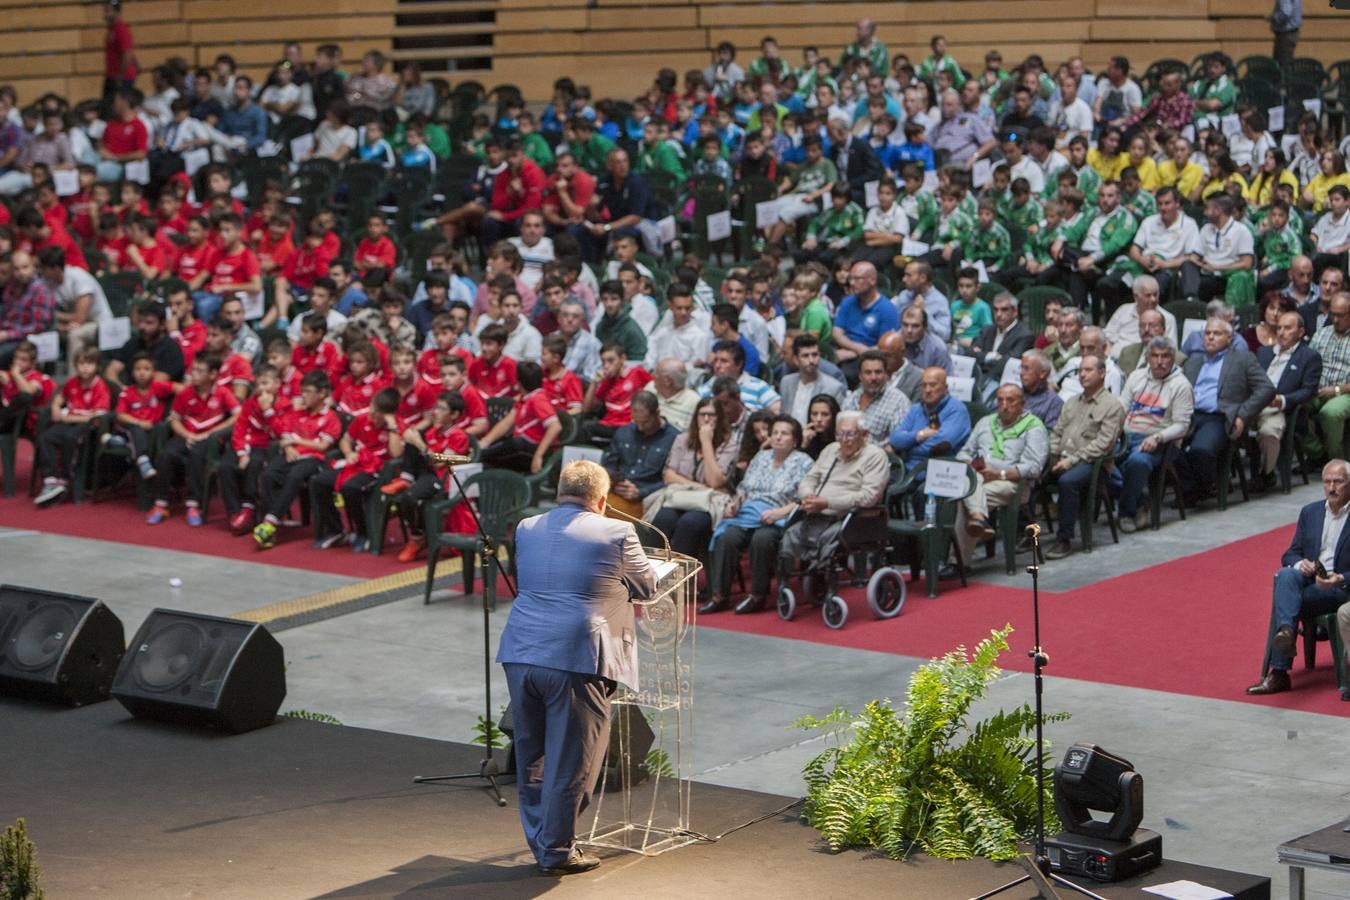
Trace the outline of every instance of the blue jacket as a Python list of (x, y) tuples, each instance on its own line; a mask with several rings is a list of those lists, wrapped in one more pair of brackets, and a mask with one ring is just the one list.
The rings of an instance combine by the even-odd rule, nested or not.
[[(1284, 411), (1292, 413), (1300, 405), (1307, 402), (1315, 397), (1319, 386), (1322, 361), (1319, 354), (1308, 345), (1300, 342), (1294, 349), (1290, 360), (1281, 374), (1280, 381), (1275, 387), (1276, 394), (1284, 397)], [(1275, 347), (1263, 346), (1256, 352), (1256, 359), (1262, 369), (1268, 369), (1275, 355)]]
[(942, 451), (942, 455), (954, 455), (970, 435), (972, 427), (968, 411), (963, 403), (948, 394), (937, 405), (934, 411), (938, 418), (938, 432), (920, 444), (917, 439), (918, 432), (930, 426), (930, 411), (924, 403), (913, 404), (902, 421), (890, 435), (890, 444), (902, 458), (908, 467), (914, 467), (930, 458), (941, 445), (947, 445)]
[(669, 452), (679, 432), (667, 423), (662, 423), (662, 428), (650, 436), (643, 436), (633, 422), (617, 429), (604, 453), (602, 464), (616, 480), (620, 478), (630, 481), (637, 486), (642, 497), (647, 496), (664, 485), (663, 473)]
[(638, 667), (634, 613), (629, 599), (649, 599), (656, 590), (655, 573), (631, 524), (601, 516), (573, 503), (564, 503), (549, 512), (523, 520), (516, 529), (518, 592), (504, 629), (496, 658), (498, 663), (520, 663), (603, 677), (638, 690)]
[[(1321, 537), (1325, 520), (1326, 504), (1323, 499), (1306, 504), (1300, 511), (1294, 535), (1290, 545), (1281, 558), (1282, 566), (1293, 566), (1304, 558), (1316, 562), (1320, 554)], [(1333, 572), (1350, 577), (1350, 526), (1343, 529), (1335, 549)]]

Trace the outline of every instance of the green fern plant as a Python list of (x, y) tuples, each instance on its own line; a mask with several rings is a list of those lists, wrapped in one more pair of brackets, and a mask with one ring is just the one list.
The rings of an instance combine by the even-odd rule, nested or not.
[(478, 715), (473, 730), (474, 737), (470, 743), (488, 748), (500, 749), (505, 745), (502, 740), (503, 734), (494, 721)]
[[(1011, 625), (994, 631), (968, 656), (964, 646), (920, 666), (910, 680), (903, 717), (887, 700), (872, 700), (857, 717), (842, 707), (819, 719), (807, 715), (796, 724), (803, 729), (828, 731), (829, 747), (803, 767), (807, 790), (802, 816), (821, 832), (832, 851), (850, 847), (876, 848), (897, 859), (916, 847), (935, 857), (953, 859), (979, 856), (1001, 861), (1017, 857), (1019, 842), (1033, 834), (1037, 811), (1036, 766), (1044, 767), (1047, 756), (1038, 756), (1034, 739), (1036, 715), (1029, 704), (968, 725), (968, 711), (1000, 674), (996, 659), (1007, 649)], [(1046, 778), (1047, 830), (1058, 830)], [(1046, 723), (1068, 719), (1067, 713), (1046, 714)]]
[(25, 820), (20, 817), (14, 825), (7, 828), (0, 836), (0, 900), (43, 900), (45, 894), (40, 885), (40, 869), (37, 863), (35, 847), (27, 835)]
[(302, 709), (288, 710), (280, 715), (286, 717), (338, 725), (342, 724), (339, 719), (329, 714)]

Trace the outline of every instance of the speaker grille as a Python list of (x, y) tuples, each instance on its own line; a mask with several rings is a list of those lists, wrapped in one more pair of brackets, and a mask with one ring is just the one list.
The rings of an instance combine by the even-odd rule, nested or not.
[[(79, 619), (69, 607), (49, 604), (34, 612), (21, 624), (11, 641), (10, 658), (15, 667), (26, 672), (35, 672), (45, 670), (55, 664), (73, 633)], [(30, 610), (39, 605), (35, 600), (29, 606)]]

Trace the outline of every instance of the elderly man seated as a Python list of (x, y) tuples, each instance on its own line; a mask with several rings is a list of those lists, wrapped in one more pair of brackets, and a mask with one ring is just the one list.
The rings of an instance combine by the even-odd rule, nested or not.
[(1114, 396), (1120, 397), (1124, 387), (1125, 377), (1118, 365), (1107, 355), (1108, 345), (1103, 330), (1095, 326), (1087, 326), (1082, 329), (1079, 339), (1080, 355), (1070, 358), (1062, 369), (1056, 372), (1060, 396), (1065, 402), (1083, 391), (1078, 373), (1082, 358), (1092, 354), (1105, 361), (1107, 373), (1106, 378), (1106, 388)]
[(1345, 422), (1350, 413), (1350, 293), (1341, 292), (1334, 295), (1329, 302), (1329, 321), (1314, 334), (1309, 344), (1322, 360), (1319, 387), (1313, 406), (1324, 442), (1324, 454), (1332, 459), (1343, 457)]
[(1074, 553), (1073, 541), (1081, 505), (1086, 498), (1090, 515), (1094, 498), (1086, 497), (1095, 461), (1110, 455), (1120, 435), (1125, 412), (1119, 401), (1105, 390), (1106, 366), (1103, 357), (1087, 356), (1082, 359), (1079, 370), (1082, 392), (1067, 402), (1050, 436), (1051, 473), (1057, 476), (1059, 520), (1056, 541), (1046, 555), (1048, 559), (1062, 559)]
[(1088, 321), (1086, 313), (1077, 307), (1069, 306), (1061, 309), (1056, 322), (1056, 341), (1044, 349), (1057, 374), (1065, 369), (1069, 361), (1081, 353), (1079, 342), (1081, 331)]
[(916, 303), (928, 312), (928, 330), (943, 341), (952, 339), (952, 323), (949, 300), (933, 285), (933, 267), (923, 260), (913, 260), (905, 266), (903, 277), (904, 290), (892, 300), (900, 314)]
[[(1296, 623), (1301, 616), (1325, 614), (1343, 609), (1347, 601), (1347, 577), (1350, 573), (1350, 543), (1346, 539), (1347, 502), (1350, 498), (1350, 463), (1338, 458), (1328, 462), (1321, 471), (1324, 500), (1314, 501), (1301, 508), (1290, 547), (1283, 554), (1280, 568), (1275, 575), (1272, 597), (1272, 616), (1276, 629), (1271, 642), (1269, 671), (1261, 681), (1247, 688), (1247, 695), (1264, 695), (1288, 691), (1291, 687), (1290, 672), (1295, 654)], [(1342, 691), (1341, 700), (1350, 700), (1350, 692)], [(1338, 624), (1350, 618), (1338, 612)], [(1313, 638), (1305, 634), (1305, 641)]]
[[(1110, 345), (1112, 358), (1119, 360), (1125, 347), (1139, 340), (1149, 340), (1142, 336), (1139, 323), (1144, 313), (1155, 309), (1163, 320), (1164, 334), (1175, 345), (1178, 340), (1176, 319), (1170, 312), (1160, 308), (1160, 288), (1158, 280), (1152, 275), (1137, 275), (1131, 289), (1134, 302), (1124, 304), (1116, 309), (1104, 329), (1106, 339)], [(1127, 371), (1132, 368), (1121, 363), (1121, 367)]]
[[(1223, 320), (1231, 326), (1234, 336), (1237, 336), (1237, 314), (1235, 308), (1220, 298), (1211, 299), (1206, 305), (1205, 312), (1205, 319), (1218, 318)], [(1204, 329), (1193, 330), (1182, 342), (1181, 349), (1185, 355), (1190, 356), (1202, 353), (1205, 347)], [(1234, 350), (1240, 352), (1246, 352), (1248, 348), (1245, 340), (1237, 340), (1232, 345)]]
[(1303, 319), (1296, 311), (1286, 311), (1279, 316), (1275, 345), (1260, 347), (1255, 357), (1275, 388), (1275, 395), (1261, 411), (1256, 424), (1260, 456), (1260, 466), (1255, 486), (1259, 490), (1269, 489), (1278, 459), (1283, 436), (1299, 406), (1314, 399), (1318, 393), (1323, 361), (1318, 353), (1303, 341)]
[(687, 430), (699, 398), (698, 393), (687, 386), (687, 368), (683, 361), (673, 357), (659, 360), (653, 373), (652, 386), (658, 399), (660, 415), (665, 422), (681, 432)]
[(1158, 336), (1148, 342), (1147, 367), (1133, 370), (1126, 383), (1123, 398), (1126, 409), (1124, 425), (1127, 455), (1122, 465), (1123, 484), (1119, 502), (1120, 529), (1128, 533), (1147, 527), (1151, 513), (1143, 501), (1151, 473), (1186, 435), (1192, 418), (1194, 398), (1192, 386), (1176, 363), (1176, 348), (1169, 338)]
[(860, 411), (840, 412), (836, 420), (836, 443), (826, 446), (796, 490), (799, 501), (798, 520), (789, 526), (784, 534), (779, 548), (778, 563), (780, 586), (784, 586), (795, 560), (815, 569), (826, 564), (833, 558), (844, 515), (852, 510), (876, 506), (882, 502), (890, 475), (889, 457), (883, 449), (869, 442)]
[(884, 447), (889, 436), (911, 408), (911, 400), (889, 382), (886, 368), (887, 356), (879, 350), (870, 350), (861, 355), (859, 370), (859, 386), (847, 394), (842, 405), (843, 410), (856, 410), (862, 412), (864, 425), (874, 443)]
[(1204, 333), (1204, 352), (1187, 358), (1183, 370), (1194, 389), (1194, 412), (1186, 450), (1186, 500), (1189, 506), (1199, 502), (1215, 488), (1218, 478), (1228, 478), (1230, 473), (1217, 471), (1217, 459), (1233, 440), (1240, 439), (1274, 395), (1275, 389), (1254, 355), (1234, 348), (1232, 325), (1223, 318), (1213, 317), (1206, 321)]
[(1051, 430), (1059, 418), (1063, 405), (1063, 400), (1053, 388), (1051, 381), (1053, 366), (1043, 351), (1033, 349), (1024, 353), (1021, 358), (1018, 377), (1022, 388), (1025, 408), (1039, 418)]
[[(949, 394), (946, 373), (942, 368), (932, 367), (924, 370), (922, 377), (921, 402), (911, 406), (901, 422), (890, 435), (890, 445), (909, 468), (916, 468), (934, 456), (953, 455), (964, 443), (971, 433), (970, 416), (964, 404)], [(915, 496), (915, 509), (921, 511), (922, 497)]]
[[(1158, 337), (1167, 337), (1165, 320), (1162, 309), (1151, 309), (1140, 312), (1137, 327), (1137, 336), (1133, 343), (1129, 343), (1119, 350), (1118, 365), (1127, 376), (1134, 371), (1148, 367), (1148, 354), (1147, 350), (1149, 342)], [(1187, 355), (1178, 350), (1176, 361), (1178, 365), (1184, 364)]]
[(898, 331), (884, 335), (879, 344), (878, 349), (886, 354), (889, 384), (905, 395), (914, 403), (920, 399), (922, 369), (907, 359), (906, 352), (908, 346), (902, 333)]
[(970, 350), (987, 379), (994, 384), (998, 384), (1008, 360), (1021, 358), (1022, 354), (1034, 346), (1036, 336), (1019, 320), (1019, 300), (1010, 292), (1001, 292), (995, 296), (992, 305), (994, 323), (982, 329), (972, 343)]
[(993, 536), (989, 518), (993, 510), (1025, 502), (1035, 479), (1040, 475), (1048, 456), (1048, 432), (1041, 420), (1025, 410), (1022, 390), (1019, 386), (1008, 384), (999, 387), (996, 393), (996, 412), (976, 422), (972, 433), (957, 455), (957, 459), (968, 462), (979, 476), (975, 490), (959, 508), (957, 538), (963, 560), (970, 561), (975, 540)]

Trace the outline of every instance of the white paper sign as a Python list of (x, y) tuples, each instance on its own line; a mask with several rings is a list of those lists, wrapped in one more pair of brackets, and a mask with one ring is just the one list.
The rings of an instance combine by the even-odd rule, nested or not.
[(290, 141), (291, 160), (296, 161), (300, 161), (306, 159), (313, 151), (315, 144), (315, 139), (313, 133), (308, 133), (297, 136)]
[(902, 254), (906, 256), (913, 257), (920, 256), (929, 252), (931, 245), (905, 236), (902, 243)]
[(978, 274), (979, 283), (984, 284), (989, 282), (989, 276), (985, 264), (983, 260), (975, 260), (974, 267)]
[(250, 321), (262, 318), (265, 312), (263, 295), (261, 291), (254, 293), (239, 291), (234, 295), (241, 301), (244, 308), (245, 318)]
[(190, 177), (194, 176), (202, 167), (208, 165), (211, 159), (209, 149), (205, 148), (195, 148), (182, 153), (182, 158), (184, 163), (186, 174)]
[(59, 334), (53, 331), (28, 335), (27, 339), (35, 346), (37, 353), (37, 363), (42, 364), (56, 361), (60, 356)]
[(59, 197), (71, 196), (79, 192), (79, 178), (77, 170), (52, 170), (52, 176), (55, 190)]
[(1205, 324), (1204, 320), (1190, 319), (1186, 319), (1183, 323), (1181, 339), (1183, 345), (1193, 333), (1203, 335), (1204, 326)]
[(723, 211), (707, 216), (707, 236), (710, 243), (726, 239), (731, 236), (731, 211)]
[(98, 324), (98, 346), (101, 351), (119, 350), (131, 339), (131, 326), (129, 317), (116, 317)]
[(927, 470), (925, 484), (925, 492), (942, 498), (957, 499), (964, 497), (967, 491), (967, 467), (965, 463), (953, 460), (930, 459), (927, 464)]
[(1182, 131), (1182, 136), (1186, 138), (1190, 143), (1194, 144), (1195, 140), (1195, 125), (1187, 125)]
[(951, 357), (952, 367), (952, 373), (955, 377), (968, 378), (973, 377), (975, 365), (975, 359), (969, 356), (957, 355)]
[(568, 445), (563, 448), (560, 467), (566, 467), (569, 463), (581, 460), (587, 460), (600, 464), (605, 452), (600, 448), (578, 445)]
[(1322, 106), (1322, 100), (1314, 98), (1312, 99), (1306, 99), (1302, 101), (1305, 109), (1320, 117)]
[(949, 394), (964, 403), (972, 402), (974, 394), (975, 379), (969, 377), (950, 376), (948, 380)]
[(1276, 132), (1283, 131), (1285, 126), (1285, 110), (1283, 105), (1279, 105), (1274, 107), (1269, 108), (1267, 113), (1268, 127), (1271, 132)]
[(138, 160), (125, 163), (124, 168), (124, 178), (129, 181), (135, 182), (144, 185), (150, 183), (150, 170), (148, 160)]
[(657, 221), (656, 225), (660, 239), (663, 245), (671, 243), (676, 239), (677, 233), (676, 221), (674, 215), (669, 215)]
[(1181, 880), (1163, 884), (1144, 887), (1143, 891), (1174, 900), (1224, 900), (1233, 896), (1228, 893), (1188, 880)]
[(878, 179), (864, 183), (865, 199), (865, 208), (870, 209), (879, 206), (878, 191), (880, 183)]
[[(483, 471), (483, 463), (465, 463), (452, 468), (461, 483)], [(459, 491), (455, 481), (447, 476), (447, 489), (448, 497), (452, 499), (459, 496)], [(477, 484), (467, 488), (467, 497), (476, 498), (479, 494)]]
[(1224, 135), (1231, 138), (1232, 136), (1241, 133), (1241, 122), (1240, 117), (1236, 114), (1232, 114), (1223, 117), (1221, 121), (1221, 129)]
[(993, 165), (991, 161), (987, 159), (979, 159), (974, 164), (972, 172), (972, 185), (977, 189), (982, 188), (992, 180), (993, 172)]
[(1010, 384), (1021, 385), (1020, 372), (1020, 358), (1013, 358), (1006, 362), (1000, 378), (1000, 386)]
[(779, 222), (779, 201), (775, 199), (755, 203), (756, 229), (768, 229)]
[(939, 182), (939, 178), (936, 170), (929, 170), (925, 172), (922, 187), (922, 191), (931, 193), (937, 189)]

